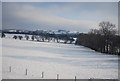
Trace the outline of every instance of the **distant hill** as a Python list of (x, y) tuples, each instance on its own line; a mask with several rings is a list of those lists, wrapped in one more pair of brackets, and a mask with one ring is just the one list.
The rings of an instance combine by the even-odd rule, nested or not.
[(45, 34), (49, 34), (62, 35), (67, 35), (71, 37), (76, 37), (79, 33), (80, 32), (74, 31), (60, 30), (34, 30), (32, 31), (19, 29), (4, 29), (0, 31), (3, 31), (1, 32), (12, 34), (25, 34), (34, 35)]

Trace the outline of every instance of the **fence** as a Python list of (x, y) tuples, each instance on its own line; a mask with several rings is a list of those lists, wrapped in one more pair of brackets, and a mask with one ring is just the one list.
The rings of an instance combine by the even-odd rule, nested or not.
[[(89, 79), (77, 79), (77, 76), (74, 76), (74, 78), (73, 79), (60, 79), (60, 74), (56, 74), (56, 77), (55, 77), (56, 79), (53, 79), (53, 81), (55, 80), (57, 80), (57, 81), (67, 81), (68, 80), (68, 81), (120, 81), (116, 79), (95, 79), (95, 78), (89, 78)], [(26, 68), (26, 69), (24, 69), (24, 74), (23, 75), (28, 76), (29, 75), (29, 71), (31, 71)], [(45, 73), (44, 72), (41, 72), (41, 76), (40, 79), (45, 79), (44, 77), (45, 77)], [(9, 70), (8, 71), (9, 73), (12, 73), (13, 72), (13, 68), (11, 66), (9, 66)], [(47, 80), (49, 80), (48, 78)], [(34, 80), (34, 79), (33, 79)], [(52, 79), (51, 80), (52, 80)]]

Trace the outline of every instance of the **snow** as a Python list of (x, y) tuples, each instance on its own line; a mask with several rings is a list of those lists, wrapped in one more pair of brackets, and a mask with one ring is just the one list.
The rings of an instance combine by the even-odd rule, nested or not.
[[(96, 52), (90, 49), (83, 46), (79, 46), (72, 44), (66, 44), (51, 42), (39, 42), (28, 40), (28, 41), (24, 39), (22, 40), (18, 40), (12, 39), (13, 35), (12, 34), (8, 34), (6, 35), (7, 37), (6, 38), (2, 38), (3, 43), (2, 44), (2, 56), (3, 58), (2, 63), (3, 61), (2, 78), (4, 79), (56, 79), (57, 74), (59, 74), (59, 78), (62, 79), (74, 79), (75, 75), (77, 78), (78, 79), (87, 79), (91, 78), (102, 79), (118, 79), (118, 57), (115, 55), (109, 55)], [(25, 70), (27, 69), (28, 71), (28, 75), (25, 75)], [(43, 78), (41, 77), (42, 72), (44, 72), (44, 76)], [(9, 72), (9, 68), (11, 65), (11, 72)]]
[(0, 80), (2, 80), (2, 46), (1, 48), (2, 44), (2, 40), (0, 38)]

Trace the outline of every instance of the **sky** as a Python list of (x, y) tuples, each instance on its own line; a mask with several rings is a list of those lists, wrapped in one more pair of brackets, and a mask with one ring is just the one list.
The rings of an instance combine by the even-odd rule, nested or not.
[(59, 29), (72, 31), (87, 32), (91, 29), (95, 29), (94, 28), (98, 29), (99, 27), (99, 23), (103, 21), (109, 21), (114, 24), (116, 24), (116, 27), (118, 27), (118, 3), (116, 2), (2, 2), (2, 28), (5, 29), (16, 29), (35, 30), (39, 29), (46, 30), (59, 30)]

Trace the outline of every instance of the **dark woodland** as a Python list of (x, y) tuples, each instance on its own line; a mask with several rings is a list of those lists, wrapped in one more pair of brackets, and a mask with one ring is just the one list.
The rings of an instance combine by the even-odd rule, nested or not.
[(86, 34), (82, 33), (78, 35), (76, 43), (76, 45), (82, 45), (86, 47), (90, 48), (94, 50), (102, 53), (111, 54), (120, 55), (120, 37), (118, 34), (117, 36), (117, 31), (115, 29), (115, 25), (109, 22), (108, 22), (102, 21), (104, 22), (99, 23), (99, 27), (101, 28), (97, 29), (91, 29), (91, 30), (90, 32)]

